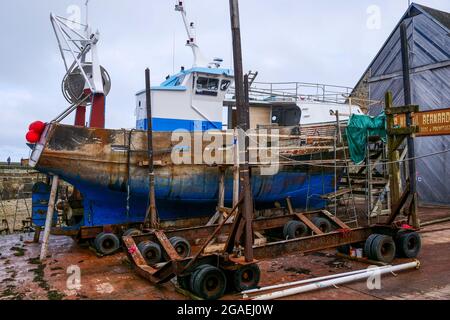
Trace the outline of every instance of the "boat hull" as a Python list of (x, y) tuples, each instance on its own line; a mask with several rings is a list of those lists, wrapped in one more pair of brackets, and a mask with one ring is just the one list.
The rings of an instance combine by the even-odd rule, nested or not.
[[(145, 132), (135, 131), (95, 129), (58, 125), (52, 125), (46, 131), (45, 136), (41, 141), (42, 151), (35, 161), (37, 170), (45, 173), (57, 175), (80, 191), (83, 197), (84, 217), (78, 226), (94, 226), (143, 222), (148, 202), (148, 173)], [(204, 164), (192, 164), (174, 165), (171, 160), (170, 153), (174, 146), (169, 133), (156, 133), (154, 137), (155, 153), (155, 160), (158, 164), (155, 168), (155, 182), (156, 200), (159, 217), (162, 221), (169, 221), (210, 216), (215, 214), (219, 192), (219, 181), (220, 175), (218, 167)], [(294, 207), (308, 209), (322, 208), (326, 205), (320, 196), (333, 191), (334, 181), (334, 170), (302, 165), (280, 165), (278, 173), (274, 175), (261, 175), (260, 167), (252, 168), (252, 188), (256, 209), (273, 208), (277, 202), (284, 206), (286, 198), (290, 197)], [(233, 185), (232, 166), (228, 166), (225, 173), (225, 201), (227, 206), (231, 206)], [(319, 154), (300, 155), (297, 159), (311, 160)]]

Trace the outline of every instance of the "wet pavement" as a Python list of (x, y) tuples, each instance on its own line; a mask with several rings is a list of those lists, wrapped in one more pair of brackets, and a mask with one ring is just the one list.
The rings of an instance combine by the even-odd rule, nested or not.
[[(127, 300), (131, 299), (148, 300), (181, 300), (187, 298), (177, 292), (173, 282), (156, 287), (134, 273), (125, 254), (121, 253), (108, 257), (98, 257), (91, 249), (77, 245), (70, 237), (51, 237), (48, 259), (41, 265), (38, 260), (41, 245), (32, 243), (32, 234), (0, 236), (0, 300), (17, 299), (90, 299)], [(369, 290), (364, 281), (286, 298), (290, 300), (330, 300), (417, 299), (450, 299), (450, 222), (425, 227), (422, 232), (423, 247), (419, 258), (422, 267), (418, 270), (402, 272), (396, 276), (390, 275), (383, 276), (380, 290)], [(261, 261), (259, 264), (262, 271), (261, 285), (264, 286), (306, 279), (367, 268), (367, 264), (338, 258), (333, 250), (306, 255), (296, 255), (283, 257), (276, 260)], [(428, 220), (450, 215), (450, 209), (435, 208), (426, 210)], [(224, 299), (240, 299), (241, 295), (230, 295)], [(406, 262), (411, 260), (396, 260), (395, 264)], [(80, 283), (76, 282), (78, 270), (80, 274)]]

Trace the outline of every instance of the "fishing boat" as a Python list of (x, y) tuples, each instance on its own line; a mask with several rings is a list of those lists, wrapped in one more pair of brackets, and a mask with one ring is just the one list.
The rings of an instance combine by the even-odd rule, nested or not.
[[(74, 230), (85, 227), (139, 223), (143, 221), (148, 204), (149, 184), (148, 165), (148, 126), (146, 90), (136, 93), (136, 128), (132, 130), (104, 129), (106, 97), (111, 87), (111, 81), (106, 71), (99, 63), (97, 52), (98, 33), (92, 33), (86, 22), (84, 35), (71, 29), (63, 18), (52, 15), (52, 22), (63, 55), (72, 52), (73, 63), (65, 63), (67, 72), (62, 85), (64, 95), (71, 104), (63, 113), (32, 134), (34, 139), (30, 165), (41, 172), (56, 176), (75, 187), (80, 196), (75, 199), (68, 197), (63, 205), (66, 228)], [(181, 13), (189, 39), (187, 45), (193, 50), (194, 60), (192, 68), (180, 70), (177, 74), (170, 76), (158, 86), (151, 88), (151, 97), (156, 201), (158, 216), (161, 221), (182, 221), (211, 216), (216, 212), (220, 177), (224, 175), (225, 197), (224, 204), (229, 206), (235, 201), (236, 181), (233, 175), (239, 150), (236, 130), (224, 130), (224, 106), (233, 112), (233, 71), (221, 67), (222, 60), (217, 58), (209, 61), (203, 57), (193, 31), (194, 25), (188, 22), (183, 4), (177, 1), (176, 10)], [(254, 149), (256, 156), (250, 161), (252, 190), (256, 209), (272, 208), (290, 198), (294, 207), (305, 209), (323, 208), (326, 202), (320, 196), (333, 192), (341, 171), (336, 176), (336, 168), (311, 166), (308, 161), (334, 159), (340, 156), (334, 144), (335, 126), (330, 110), (349, 110), (349, 105), (322, 103), (322, 115), (314, 113), (320, 121), (310, 121), (309, 125), (319, 124), (313, 130), (301, 127), (302, 115), (307, 116), (306, 108), (321, 110), (316, 102), (283, 97), (271, 92), (269, 99), (251, 98), (251, 106), (270, 106), (268, 117), (262, 121), (251, 120), (252, 131), (247, 133), (251, 141), (257, 140)], [(215, 161), (206, 161), (203, 156), (210, 151), (212, 143), (220, 138), (221, 143), (215, 148)], [(60, 122), (71, 112), (76, 112), (75, 125), (64, 125)], [(84, 127), (86, 107), (90, 107), (90, 127)], [(174, 156), (182, 154), (185, 161), (181, 163), (174, 161)], [(272, 160), (262, 159), (263, 151), (268, 151)], [(262, 135), (266, 144), (258, 143)], [(69, 39), (71, 31), (75, 39)], [(216, 136), (214, 141), (207, 136)], [(269, 171), (275, 165), (276, 171)]]

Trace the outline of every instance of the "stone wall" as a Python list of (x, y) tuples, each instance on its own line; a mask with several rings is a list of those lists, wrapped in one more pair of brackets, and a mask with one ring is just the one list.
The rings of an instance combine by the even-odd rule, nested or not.
[(43, 178), (43, 175), (34, 170), (29, 167), (25, 167), (17, 165), (0, 165), (0, 199), (7, 200), (16, 199), (18, 195), (22, 198), (31, 198), (32, 187), (38, 180)]
[(368, 113), (369, 106), (370, 102), (368, 101), (370, 96), (369, 89), (368, 78), (369, 80), (369, 72), (367, 72), (351, 93), (350, 97), (352, 98), (352, 104), (359, 105), (364, 113)]

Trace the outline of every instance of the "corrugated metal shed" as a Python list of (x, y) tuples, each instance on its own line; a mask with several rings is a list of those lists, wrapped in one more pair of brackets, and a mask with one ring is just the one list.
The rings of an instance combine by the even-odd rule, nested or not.
[[(400, 37), (400, 23), (406, 21), (408, 28), (408, 36), (410, 51), (413, 103), (419, 105), (422, 110), (428, 110), (446, 108), (450, 108), (450, 14), (417, 4), (412, 4), (358, 83), (353, 94), (364, 93), (365, 98), (372, 100), (383, 101), (386, 91), (392, 91), (395, 105), (404, 105)], [(417, 160), (418, 188), (420, 203), (425, 204), (450, 205), (450, 153), (445, 153), (438, 156)], [(450, 136), (416, 138), (416, 151), (418, 157), (450, 149)], [(372, 115), (378, 115), (383, 109), (383, 104), (377, 104), (370, 107), (368, 112)]]

